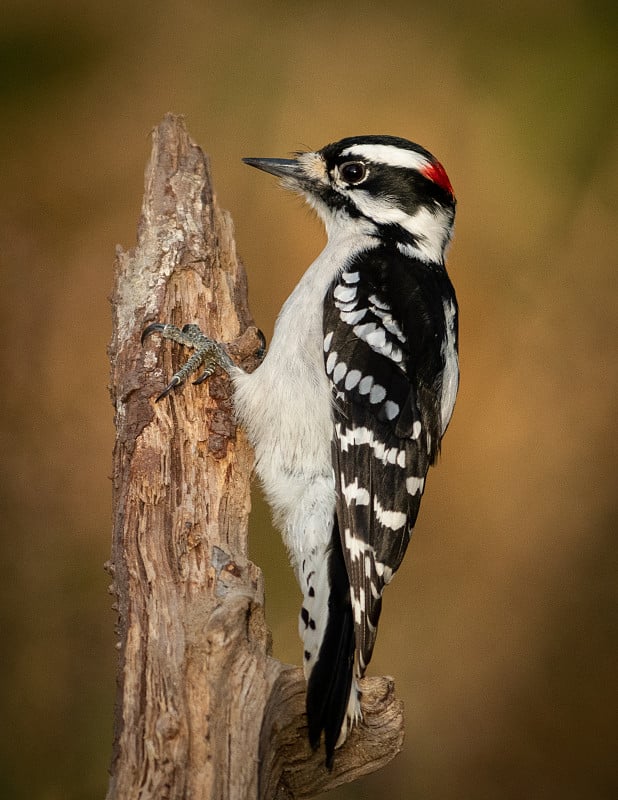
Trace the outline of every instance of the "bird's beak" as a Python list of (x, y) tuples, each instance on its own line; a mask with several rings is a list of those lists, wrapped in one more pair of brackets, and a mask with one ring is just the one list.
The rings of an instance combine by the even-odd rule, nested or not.
[(302, 165), (295, 159), (265, 158), (243, 158), (243, 162), (251, 166), (274, 175), (281, 178), (291, 178), (298, 181), (305, 176)]

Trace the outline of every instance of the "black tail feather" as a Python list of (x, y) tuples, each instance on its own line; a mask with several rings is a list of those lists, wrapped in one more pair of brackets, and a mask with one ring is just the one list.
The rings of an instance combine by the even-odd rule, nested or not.
[(335, 519), (328, 565), (330, 592), (328, 604), (328, 622), (322, 643), (308, 682), (306, 703), (310, 744), (314, 750), (319, 747), (322, 731), (325, 735), (326, 766), (332, 769), (334, 750), (346, 713), (353, 677), (355, 643), (353, 617), (348, 576), (344, 560), (337, 522)]

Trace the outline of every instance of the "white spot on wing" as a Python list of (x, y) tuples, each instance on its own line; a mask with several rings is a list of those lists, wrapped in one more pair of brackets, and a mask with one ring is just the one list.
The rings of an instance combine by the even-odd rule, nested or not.
[(384, 347), (386, 340), (386, 334), (383, 328), (378, 328), (371, 332), (367, 335), (366, 340), (367, 344), (369, 344), (372, 349), (380, 349)]
[[(367, 322), (361, 325), (353, 324), (353, 331), (356, 336), (367, 344), (375, 352), (379, 354), (384, 355), (397, 363), (401, 362), (403, 357), (402, 351), (395, 345), (387, 340), (386, 335), (387, 330), (404, 343), (405, 339), (398, 326), (390, 317), (384, 321), (383, 325), (379, 325), (373, 322)], [(372, 308), (372, 311), (379, 317), (387, 313)], [(360, 321), (360, 319), (344, 320), (350, 324)]]
[(356, 298), (357, 289), (351, 285), (350, 287), (341, 285), (337, 285), (334, 291), (334, 298), (340, 301), (345, 302), (350, 302)]
[(388, 447), (378, 439), (370, 429), (364, 426), (353, 428), (343, 430), (340, 424), (336, 424), (336, 432), (342, 452), (347, 452), (350, 446), (356, 446), (367, 445), (372, 449), (375, 457), (383, 463), (396, 464), (401, 467), (405, 467), (405, 449), (400, 450), (396, 447)]
[(373, 570), (372, 565), (372, 559), (370, 555), (365, 555), (364, 563), (365, 577), (369, 579), (372, 575)]
[(360, 394), (368, 394), (370, 391), (373, 384), (373, 376), (366, 376), (361, 379), (359, 385), (358, 390)]
[(347, 371), (347, 366), (345, 362), (339, 362), (335, 367), (333, 373), (332, 378), (335, 383), (339, 383), (345, 375)]
[(350, 504), (354, 501), (358, 505), (369, 505), (370, 498), (368, 490), (358, 486), (358, 478), (354, 478), (354, 482), (346, 485), (343, 474), (341, 476), (341, 486), (343, 495), (347, 503)]
[(355, 298), (350, 301), (345, 302), (341, 301), (336, 301), (335, 305), (339, 310), (344, 311), (351, 311), (356, 309), (357, 307), (358, 298)]
[(400, 342), (404, 343), (406, 342), (406, 338), (397, 322), (393, 318), (390, 312), (382, 309), (378, 307), (372, 306), (372, 311), (382, 322), (383, 327), (390, 333), (398, 338)]
[(389, 304), (377, 297), (378, 296), (374, 294), (369, 296), (369, 302), (378, 309), (385, 311), (390, 311), (390, 307)]
[(373, 509), (377, 519), (383, 526), (395, 531), (399, 530), (404, 526), (407, 520), (407, 516), (405, 513), (392, 510), (384, 509), (381, 505), (376, 497), (373, 498)]
[(372, 545), (360, 538), (352, 536), (350, 529), (346, 528), (344, 531), (344, 545), (349, 554), (350, 559), (353, 561), (359, 560), (363, 558), (367, 559), (372, 557), (374, 552)]
[(337, 359), (338, 352), (334, 351), (329, 354), (326, 364), (326, 368), (327, 374), (331, 374), (335, 366)]
[(392, 420), (399, 414), (400, 408), (398, 404), (391, 400), (387, 400), (384, 405), (384, 411), (387, 419)]
[(365, 591), (363, 587), (361, 586), (358, 593), (359, 595), (359, 604), (363, 612), (365, 611)]
[(413, 496), (418, 493), (423, 491), (425, 481), (424, 478), (420, 478), (412, 476), (406, 479), (406, 489), (409, 494)]
[(376, 352), (380, 353), (386, 356), (396, 363), (400, 363), (403, 358), (403, 354), (401, 350), (395, 345), (387, 341), (383, 346), (378, 348), (374, 348)]
[(386, 396), (386, 389), (382, 386), (378, 384), (374, 384), (371, 389), (369, 394), (369, 398), (370, 402), (374, 404), (382, 402)]
[(377, 327), (375, 323), (371, 322), (356, 326), (353, 329), (354, 334), (364, 341), (367, 341), (367, 337), (374, 332), (375, 332)]
[(367, 312), (366, 308), (353, 311), (345, 312), (340, 312), (340, 317), (342, 321), (349, 325), (355, 325), (363, 319)]
[(354, 619), (356, 624), (359, 625), (361, 624), (362, 612), (365, 606), (361, 605), (360, 599), (352, 598), (353, 605)]
[(375, 567), (377, 575), (382, 578), (385, 584), (389, 584), (393, 576), (393, 572), (391, 568), (382, 562), (375, 560)]
[(362, 373), (358, 370), (350, 370), (347, 375), (344, 386), (347, 391), (349, 391), (355, 387), (361, 379)]

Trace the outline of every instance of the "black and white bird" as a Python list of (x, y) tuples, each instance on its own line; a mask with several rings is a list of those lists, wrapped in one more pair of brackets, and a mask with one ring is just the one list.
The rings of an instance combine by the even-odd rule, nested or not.
[[(359, 685), (374, 650), (383, 592), (402, 562), (418, 513), (428, 468), (435, 463), (454, 407), (458, 386), (458, 311), (455, 293), (445, 268), (445, 254), (453, 233), (456, 198), (444, 168), (427, 150), (404, 139), (387, 136), (350, 137), (291, 159), (249, 158), (244, 162), (281, 178), (282, 186), (302, 194), (324, 222), (329, 241), (307, 270), (279, 313), (269, 350), (260, 366), (249, 375), (233, 364), (223, 347), (202, 336), (197, 346), (205, 361), (213, 358), (228, 370), (235, 385), (235, 410), (255, 449), (256, 469), (284, 540), (304, 598), (298, 623), (304, 651), (309, 739), (315, 749), (324, 735), (327, 766), (332, 765), (334, 751), (361, 717)], [(148, 328), (195, 347), (196, 341), (184, 341), (177, 328), (156, 324)], [(166, 392), (188, 377), (182, 370), (172, 380)]]

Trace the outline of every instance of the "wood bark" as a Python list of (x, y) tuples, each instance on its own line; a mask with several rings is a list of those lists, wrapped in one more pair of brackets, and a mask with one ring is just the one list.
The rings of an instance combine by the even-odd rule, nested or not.
[[(231, 355), (247, 369), (255, 368), (259, 341), (248, 310), (245, 272), (236, 255), (231, 218), (216, 205), (206, 155), (188, 136), (183, 119), (168, 114), (154, 131), (136, 248), (117, 252), (115, 285), (112, 298), (111, 391), (115, 412), (116, 436), (113, 464), (113, 542), (109, 568), (118, 616), (118, 667), (113, 749), (107, 800), (156, 799), (228, 800), (262, 798), (306, 798), (375, 770), (400, 751), (403, 737), (402, 706), (388, 677), (363, 681), (364, 722), (336, 754), (334, 770), (325, 770), (323, 752), (312, 752), (307, 742), (304, 702), (305, 684), (301, 669), (277, 661), (270, 654), (271, 637), (264, 620), (264, 589), (261, 571), (247, 559), (247, 541), (252, 453), (242, 430), (235, 425), (229, 379), (219, 370), (202, 386), (187, 385), (156, 404), (154, 399), (187, 355), (180, 347), (153, 336), (141, 347), (140, 334), (149, 322), (196, 323), (213, 338), (231, 343)], [(294, 615), (297, 598), (290, 598), (290, 613)]]

